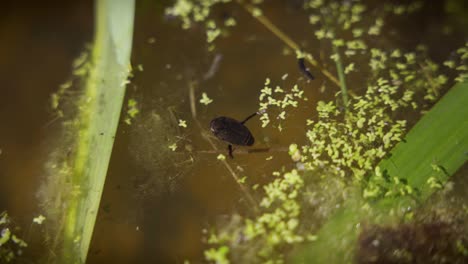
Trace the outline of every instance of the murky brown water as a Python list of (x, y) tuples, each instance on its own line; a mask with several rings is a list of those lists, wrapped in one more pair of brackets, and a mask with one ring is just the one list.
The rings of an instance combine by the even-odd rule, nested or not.
[[(196, 152), (212, 149), (191, 117), (189, 94), (190, 80), (198, 80), (195, 93), (198, 100), (204, 91), (215, 101), (207, 107), (197, 103), (198, 119), (207, 131), (210, 119), (222, 114), (242, 120), (258, 108), (258, 96), (266, 77), (272, 77), (272, 81), (288, 88), (301, 76), (294, 56), (281, 54), (285, 45), (241, 8), (234, 4), (217, 9), (219, 16), (228, 13), (236, 18), (238, 24), (227, 38), (218, 40), (215, 53), (208, 53), (201, 27), (183, 32), (177, 22), (162, 15), (163, 4), (141, 1), (137, 5), (132, 65), (143, 65), (143, 72), (136, 70), (126, 96), (138, 100), (141, 112), (130, 126), (120, 122), (89, 257), (87, 263), (182, 263), (184, 259), (199, 260), (203, 258), (202, 230), (220, 216), (246, 210), (238, 186), (224, 166), (216, 160), (216, 154)], [(41, 229), (30, 225), (32, 218), (41, 212), (37, 202), (36, 193), (44, 172), (43, 167), (55, 133), (49, 123), (54, 119), (49, 108), (49, 95), (70, 76), (71, 63), (91, 39), (93, 30), (93, 1), (51, 2), (48, 8), (41, 0), (41, 5), (26, 7), (20, 4), (4, 4), (0, 9), (0, 82), (2, 94), (0, 105), (0, 210), (6, 210), (25, 231), (25, 240), (30, 239), (30, 257), (43, 255)], [(304, 141), (303, 130), (294, 128), (302, 125), (301, 120), (312, 116), (318, 99), (331, 99), (336, 91), (318, 92), (325, 79), (318, 73), (317, 80), (311, 83), (301, 83), (309, 100), (305, 106), (292, 114), (283, 124), (288, 133), (280, 133), (273, 128), (262, 129), (257, 118), (246, 123), (257, 139), (255, 147), (285, 147), (291, 142)], [(264, 13), (304, 47), (318, 57), (321, 47), (309, 40), (306, 28), (308, 17), (294, 2), (277, 1), (264, 7)], [(292, 167), (286, 152), (239, 154), (229, 162), (241, 176), (248, 176), (248, 184), (267, 182), (272, 172), (281, 169), (282, 163)], [(430, 12), (425, 24), (415, 22), (414, 27), (420, 27), (413, 39), (385, 39), (391, 43), (410, 47), (421, 41), (433, 41), (429, 32), (438, 26)], [(152, 146), (160, 142), (166, 144), (174, 135), (179, 136), (179, 154), (157, 155), (166, 145)], [(207, 72), (217, 52), (223, 56), (218, 71), (211, 79), (203, 81), (202, 76)], [(447, 51), (460, 44), (459, 38), (454, 37), (449, 45), (443, 45), (431, 55), (437, 59), (443, 60)], [(179, 128), (173, 118), (187, 120), (188, 128)], [(161, 116), (164, 123), (160, 129), (154, 119), (154, 114)], [(190, 154), (183, 150), (184, 144), (194, 149)], [(216, 140), (218, 148), (225, 150), (226, 145)], [(289, 77), (284, 81), (280, 78), (286, 72)], [(264, 161), (270, 155), (274, 156), (272, 161)], [(156, 133), (164, 133), (158, 140)], [(147, 42), (154, 37), (155, 43)]]

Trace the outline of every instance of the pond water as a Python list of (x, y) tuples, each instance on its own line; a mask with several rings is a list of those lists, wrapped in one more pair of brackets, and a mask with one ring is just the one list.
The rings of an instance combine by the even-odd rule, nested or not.
[[(197, 26), (184, 32), (176, 19), (162, 13), (169, 1), (137, 1), (132, 63), (134, 70), (124, 104), (130, 99), (136, 100), (139, 112), (130, 126), (123, 121), (126, 116), (125, 107), (119, 125), (87, 263), (182, 263), (186, 259), (196, 262), (203, 260), (203, 233), (217, 221), (234, 213), (250, 214), (248, 201), (226, 165), (216, 159), (219, 153), (227, 155), (227, 145), (211, 137), (217, 148), (215, 152), (203, 133), (209, 133), (209, 121), (218, 116), (227, 116), (240, 120), (258, 110), (258, 97), (267, 77), (275, 84), (288, 89), (298, 82), (308, 99), (301, 107), (290, 112), (282, 123), (283, 133), (273, 127), (261, 128), (262, 122), (256, 117), (246, 123), (256, 140), (254, 148), (270, 148), (268, 152), (246, 153), (244, 147), (239, 147), (235, 159), (226, 161), (238, 177), (247, 176), (247, 185), (262, 184), (270, 181), (272, 172), (295, 167), (285, 150), (291, 142), (302, 143), (306, 142), (303, 120), (316, 117), (315, 109), (318, 100), (332, 100), (339, 89), (312, 67), (316, 80), (307, 82), (298, 68), (294, 53), (235, 2), (215, 9), (215, 17), (231, 16), (236, 18), (237, 24), (226, 38), (217, 39), (214, 52), (208, 52), (203, 28)], [(50, 95), (69, 78), (73, 61), (93, 38), (93, 1), (48, 2), (26, 7), (13, 2), (1, 4), (0, 13), (0, 78), (2, 97), (0, 108), (0, 211), (6, 210), (22, 229), (20, 233), (29, 246), (25, 251), (26, 261), (41, 258), (48, 252), (44, 242), (44, 228), (31, 224), (33, 218), (42, 213), (37, 194), (44, 180), (46, 156), (55, 146), (59, 119), (54, 116), (50, 108)], [(413, 48), (418, 43), (427, 43), (431, 48), (429, 54), (436, 61), (444, 61), (452, 50), (466, 42), (467, 31), (459, 33), (457, 28), (442, 42), (434, 32), (438, 32), (440, 20), (448, 18), (442, 13), (443, 0), (424, 9), (413, 23), (393, 22), (402, 32), (387, 35), (380, 40), (390, 47)], [(317, 57), (326, 56), (320, 44), (312, 35), (307, 13), (301, 9), (301, 1), (272, 1), (262, 8), (263, 12), (303, 48)], [(466, 165), (455, 178), (457, 191), (466, 198), (463, 189), (467, 186)], [(202, 93), (206, 93), (214, 101), (206, 106), (199, 103)], [(190, 92), (195, 94), (196, 119), (191, 108)], [(187, 128), (178, 126), (178, 119), (186, 120)], [(347, 87), (358, 86), (351, 77)], [(178, 144), (175, 152), (168, 149), (172, 143)], [(334, 73), (334, 65), (322, 65)]]

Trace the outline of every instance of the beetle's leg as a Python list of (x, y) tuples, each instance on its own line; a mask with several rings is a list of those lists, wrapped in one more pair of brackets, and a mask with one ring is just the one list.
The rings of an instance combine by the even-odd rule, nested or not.
[(231, 144), (228, 145), (229, 156), (232, 160), (234, 158), (233, 155), (233, 148)]
[(253, 117), (257, 115), (259, 113), (256, 112), (252, 114), (242, 121), (241, 124), (243, 124)]

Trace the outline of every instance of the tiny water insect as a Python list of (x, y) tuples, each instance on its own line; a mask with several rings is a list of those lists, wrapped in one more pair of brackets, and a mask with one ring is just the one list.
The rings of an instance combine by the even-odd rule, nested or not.
[(299, 58), (298, 60), (298, 64), (299, 68), (301, 71), (308, 79), (313, 80), (315, 79), (311, 72), (310, 71), (308, 67), (306, 67), (305, 63), (305, 59), (303, 58)]
[(233, 159), (233, 149), (232, 145), (247, 146), (251, 146), (254, 144), (255, 140), (252, 134), (248, 128), (244, 125), (248, 120), (257, 115), (261, 113), (255, 112), (246, 118), (242, 121), (238, 121), (232, 118), (223, 116), (213, 119), (210, 123), (210, 128), (214, 135), (219, 139), (225, 141), (229, 143), (228, 147), (229, 155)]

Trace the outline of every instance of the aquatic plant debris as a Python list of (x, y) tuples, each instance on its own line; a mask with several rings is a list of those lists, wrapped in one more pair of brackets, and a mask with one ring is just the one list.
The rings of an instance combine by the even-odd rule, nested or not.
[(131, 125), (132, 121), (136, 116), (139, 112), (139, 111), (136, 99), (130, 98), (127, 103), (127, 115), (124, 121), (127, 125)]
[(205, 256), (206, 260), (210, 261), (214, 261), (215, 263), (222, 264), (229, 264), (230, 262), (227, 257), (227, 255), (229, 252), (229, 247), (223, 246), (220, 247), (216, 249), (214, 248), (212, 248), (205, 252)]
[(207, 105), (208, 105), (213, 102), (213, 100), (209, 98), (207, 94), (204, 92), (203, 94), (202, 92), (202, 97), (199, 102), (202, 104)]
[(187, 128), (187, 121), (185, 120), (179, 119), (178, 124), (179, 127)]
[(19, 227), (14, 225), (11, 219), (6, 211), (0, 212), (0, 263), (13, 263), (13, 261), (22, 255), (24, 249), (29, 245), (25, 241), (17, 236), (16, 233), (19, 229)]
[(33, 223), (35, 223), (39, 225), (41, 225), (46, 219), (47, 218), (42, 215), (40, 215), (38, 216), (33, 218)]
[(171, 144), (167, 147), (172, 151), (176, 151), (177, 147), (177, 144), (175, 143)]

